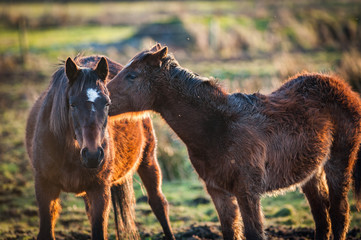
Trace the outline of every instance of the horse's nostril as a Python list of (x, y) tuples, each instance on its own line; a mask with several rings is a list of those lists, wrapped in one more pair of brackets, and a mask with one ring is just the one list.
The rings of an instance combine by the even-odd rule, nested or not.
[(82, 159), (86, 159), (88, 150), (87, 148), (83, 148), (81, 151), (81, 153)]
[(92, 152), (87, 148), (83, 148), (81, 151), (81, 156), (83, 165), (88, 168), (96, 168), (100, 166), (104, 158), (104, 150), (100, 147), (98, 147), (97, 151)]
[(98, 158), (99, 163), (103, 160), (104, 156), (104, 152), (103, 148), (99, 147), (98, 150), (98, 155), (99, 153)]

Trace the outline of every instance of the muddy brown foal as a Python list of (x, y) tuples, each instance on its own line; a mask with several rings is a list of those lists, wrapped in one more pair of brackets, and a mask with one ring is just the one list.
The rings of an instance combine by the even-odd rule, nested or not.
[(107, 228), (110, 205), (112, 199), (115, 217), (117, 239), (139, 239), (134, 220), (135, 215), (134, 208), (135, 200), (132, 182), (133, 172), (138, 172), (147, 190), (150, 205), (162, 226), (167, 239), (174, 239), (168, 217), (168, 204), (161, 190), (161, 174), (155, 153), (156, 141), (151, 121), (147, 115), (137, 119), (128, 119), (126, 115), (121, 118), (108, 118), (108, 110), (111, 103), (105, 83), (122, 69), (121, 65), (103, 57), (92, 56), (90, 57), (76, 57), (75, 62), (69, 57), (64, 67), (60, 67), (54, 74), (49, 88), (38, 98), (31, 111), (28, 119), (26, 133), (26, 146), (34, 171), (36, 196), (39, 208), (40, 226), (38, 239), (55, 239), (54, 232), (54, 225), (60, 209), (59, 196), (61, 191), (77, 193), (83, 196), (92, 231), (92, 239), (107, 239)]
[[(240, 93), (228, 94), (213, 81), (199, 76), (180, 66), (175, 59), (167, 54), (167, 48), (158, 44), (151, 49), (137, 54), (119, 74), (107, 85), (113, 102), (108, 114), (115, 115), (130, 111), (144, 111), (151, 110), (159, 113), (186, 144), (191, 162), (202, 180), (216, 207), (225, 239), (237, 239), (244, 238), (253, 240), (265, 238), (260, 201), (262, 195), (276, 192), (296, 186), (301, 188), (310, 205), (315, 222), (316, 232), (315, 239), (329, 239), (331, 231), (334, 239), (345, 239), (349, 221), (349, 207), (347, 197), (351, 182), (352, 171), (356, 172), (354, 182), (360, 183), (361, 164), (355, 170), (356, 157), (360, 142), (361, 106), (359, 98), (344, 81), (332, 76), (317, 74), (302, 74), (289, 79), (282, 87), (268, 95), (257, 94), (248, 95)], [(355, 195), (359, 205), (361, 197), (360, 184), (356, 184)]]

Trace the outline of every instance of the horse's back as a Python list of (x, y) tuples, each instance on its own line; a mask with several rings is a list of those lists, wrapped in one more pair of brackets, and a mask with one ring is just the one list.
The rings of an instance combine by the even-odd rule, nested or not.
[(338, 133), (343, 134), (347, 133), (351, 139), (357, 138), (361, 131), (361, 101), (359, 96), (356, 92), (352, 91), (351, 87), (343, 80), (335, 76), (331, 76), (322, 74), (301, 74), (291, 79), (287, 82), (279, 89), (268, 96), (266, 100), (268, 104), (266, 108), (269, 113), (279, 113), (273, 115), (281, 121), (283, 116), (287, 121), (283, 121), (287, 126), (287, 122), (299, 122), (305, 128), (313, 129), (322, 128), (326, 125), (331, 124), (333, 129), (333, 136)]
[(285, 123), (289, 122), (291, 117), (305, 122), (305, 124), (321, 123), (329, 120), (339, 126), (347, 124), (352, 128), (359, 129), (361, 122), (361, 104), (360, 97), (351, 88), (346, 82), (335, 76), (331, 76), (322, 74), (303, 74), (293, 77), (277, 90), (265, 97), (262, 102), (265, 103), (264, 111), (281, 121), (286, 118)]
[(337, 77), (323, 74), (301, 74), (292, 78), (278, 90), (271, 94), (275, 96), (279, 95), (288, 97), (289, 98), (303, 98), (306, 104), (313, 104), (318, 103), (320, 104), (313, 107), (333, 107), (338, 106), (352, 114), (352, 115), (360, 120), (361, 116), (361, 103), (359, 95), (353, 91), (349, 85), (343, 80)]

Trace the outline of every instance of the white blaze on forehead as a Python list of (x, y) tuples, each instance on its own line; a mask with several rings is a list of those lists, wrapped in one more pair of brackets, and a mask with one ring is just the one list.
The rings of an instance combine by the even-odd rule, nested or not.
[(88, 101), (93, 102), (99, 97), (100, 97), (98, 91), (92, 88), (89, 88), (87, 91)]

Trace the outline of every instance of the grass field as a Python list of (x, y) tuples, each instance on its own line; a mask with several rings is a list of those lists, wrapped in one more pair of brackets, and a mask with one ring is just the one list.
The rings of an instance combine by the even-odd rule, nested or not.
[[(199, 181), (193, 180), (165, 182), (163, 186), (163, 190), (170, 204), (170, 220), (176, 234), (183, 236), (185, 232), (190, 232), (189, 227), (195, 225), (216, 227), (216, 231), (212, 230), (216, 234), (220, 234), (218, 219), (214, 207)], [(14, 189), (8, 188), (8, 194), (0, 196), (1, 208), (0, 227), (1, 239), (32, 239), (37, 234), (38, 228), (38, 223), (37, 210), (32, 182), (28, 182), (22, 186)], [(302, 194), (297, 191), (276, 197), (265, 197), (262, 201), (263, 209), (265, 217), (265, 227), (278, 226), (298, 228), (307, 227), (313, 227), (313, 222), (308, 205)], [(85, 212), (84, 204), (81, 198), (77, 198), (72, 194), (64, 193), (61, 195), (62, 205), (62, 211), (56, 226), (56, 234), (59, 239), (76, 239), (78, 235), (82, 239), (90, 239), (90, 225)], [(142, 239), (161, 239), (161, 228), (144, 197), (146, 192), (137, 179), (134, 184), (137, 200), (136, 213), (137, 225), (142, 235)], [(359, 227), (361, 223), (361, 218), (360, 214), (356, 212), (353, 199), (351, 201), (351, 215), (352, 217), (351, 228)], [(111, 212), (109, 227), (109, 239), (115, 239), (115, 232), (112, 213)], [(179, 239), (189, 239), (183, 238), (179, 237)]]
[[(270, 93), (289, 77), (304, 70), (327, 73), (337, 73), (349, 81), (358, 83), (361, 79), (361, 22), (361, 2), (354, 0), (332, 1), (302, 1), (240, 1), (132, 2), (45, 4), (0, 4), (0, 239), (33, 239), (38, 230), (38, 217), (33, 185), (32, 171), (24, 147), (25, 122), (30, 108), (36, 98), (48, 85), (51, 75), (61, 61), (80, 52), (86, 55), (104, 54), (124, 65), (137, 52), (158, 42), (168, 45), (181, 65), (207, 77), (215, 77), (229, 91)], [(178, 238), (193, 239), (192, 234), (186, 238), (191, 225), (200, 230), (199, 224), (205, 224), (214, 232), (213, 240), (219, 233), (219, 224), (215, 210), (190, 164), (184, 146), (158, 115), (152, 114), (158, 139), (158, 156), (165, 180), (163, 190), (170, 203), (170, 218)], [(262, 202), (267, 226), (301, 227), (313, 227), (313, 222), (308, 205), (302, 194), (296, 191), (275, 197), (265, 197)], [(62, 194), (63, 211), (56, 226), (57, 239), (89, 239), (90, 227), (84, 209), (83, 201), (72, 194)], [(138, 179), (134, 184), (138, 201), (136, 210), (138, 227), (144, 239), (160, 239), (161, 229), (144, 198), (144, 191)], [(351, 228), (361, 226), (361, 214), (356, 212), (351, 193)], [(115, 239), (112, 218), (109, 227), (110, 239)]]

